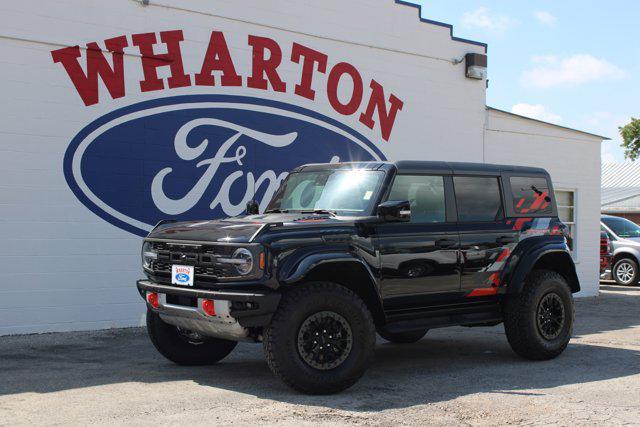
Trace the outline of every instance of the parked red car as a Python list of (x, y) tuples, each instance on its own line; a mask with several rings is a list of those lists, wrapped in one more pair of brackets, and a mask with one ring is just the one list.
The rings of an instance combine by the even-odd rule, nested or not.
[(605, 274), (608, 269), (609, 271), (611, 267), (612, 255), (612, 247), (611, 242), (609, 236), (605, 231), (601, 231), (600, 242), (600, 273), (601, 275)]

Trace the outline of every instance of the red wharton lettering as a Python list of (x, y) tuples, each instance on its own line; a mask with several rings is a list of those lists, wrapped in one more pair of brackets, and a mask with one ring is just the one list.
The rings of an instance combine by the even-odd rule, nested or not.
[[(140, 91), (145, 92), (192, 86), (244, 86), (248, 88), (281, 92), (291, 91), (296, 95), (309, 100), (316, 100), (318, 87), (314, 87), (314, 77), (316, 73), (327, 74), (329, 59), (327, 55), (311, 48), (294, 42), (291, 47), (290, 61), (299, 65), (300, 72), (294, 83), (283, 80), (278, 70), (283, 60), (282, 47), (273, 39), (251, 35), (247, 36), (252, 55), (251, 75), (244, 78), (238, 74), (224, 35), (218, 31), (212, 31), (199, 73), (192, 75), (185, 73), (180, 43), (185, 39), (181, 30), (159, 32), (159, 38), (154, 32), (131, 35), (131, 46), (138, 47), (144, 79), (139, 84)], [(125, 68), (123, 58), (124, 48), (130, 46), (127, 35), (104, 40), (104, 51), (94, 42), (87, 44), (85, 53), (86, 67), (81, 66), (80, 59), (83, 55), (79, 46), (68, 47), (52, 51), (53, 62), (62, 64), (84, 103), (88, 106), (99, 102), (99, 83), (100, 79), (113, 99), (125, 96)], [(362, 76), (356, 67), (346, 62), (338, 62), (328, 71), (325, 96), (332, 108), (339, 114), (350, 116), (360, 111), (359, 121), (372, 130), (376, 124), (375, 114), (383, 140), (389, 140), (398, 111), (402, 110), (403, 102), (393, 94), (386, 98), (383, 86), (372, 78), (369, 84), (368, 100), (363, 103), (365, 89)], [(165, 81), (157, 75), (159, 67), (169, 67), (170, 77)], [(350, 94), (338, 96), (338, 88), (341, 83), (352, 90)], [(156, 48), (160, 44), (164, 46)]]

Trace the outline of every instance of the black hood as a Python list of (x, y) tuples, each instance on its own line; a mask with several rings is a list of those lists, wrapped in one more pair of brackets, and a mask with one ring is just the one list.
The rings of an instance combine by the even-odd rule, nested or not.
[(353, 218), (343, 217), (333, 217), (329, 215), (321, 214), (297, 213), (271, 213), (229, 218), (221, 220), (208, 220), (192, 221), (170, 222), (159, 225), (149, 233), (148, 238), (170, 239), (174, 240), (243, 243), (252, 241), (254, 237), (268, 225), (287, 227), (301, 227), (316, 224), (326, 225), (351, 223)]

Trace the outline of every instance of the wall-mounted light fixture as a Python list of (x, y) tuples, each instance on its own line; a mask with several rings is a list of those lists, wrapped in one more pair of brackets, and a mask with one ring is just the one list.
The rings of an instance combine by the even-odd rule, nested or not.
[(471, 53), (465, 54), (466, 70), (466, 77), (474, 79), (482, 80), (487, 78), (487, 56), (483, 54)]

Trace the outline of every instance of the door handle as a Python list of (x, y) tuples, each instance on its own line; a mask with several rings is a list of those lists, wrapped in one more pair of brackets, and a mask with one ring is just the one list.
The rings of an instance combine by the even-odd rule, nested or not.
[(512, 243), (516, 241), (516, 238), (513, 236), (501, 236), (496, 239), (496, 243), (501, 244), (503, 244)]
[(455, 240), (443, 238), (444, 239), (439, 239), (435, 241), (435, 246), (439, 248), (449, 248), (455, 246), (458, 242)]

